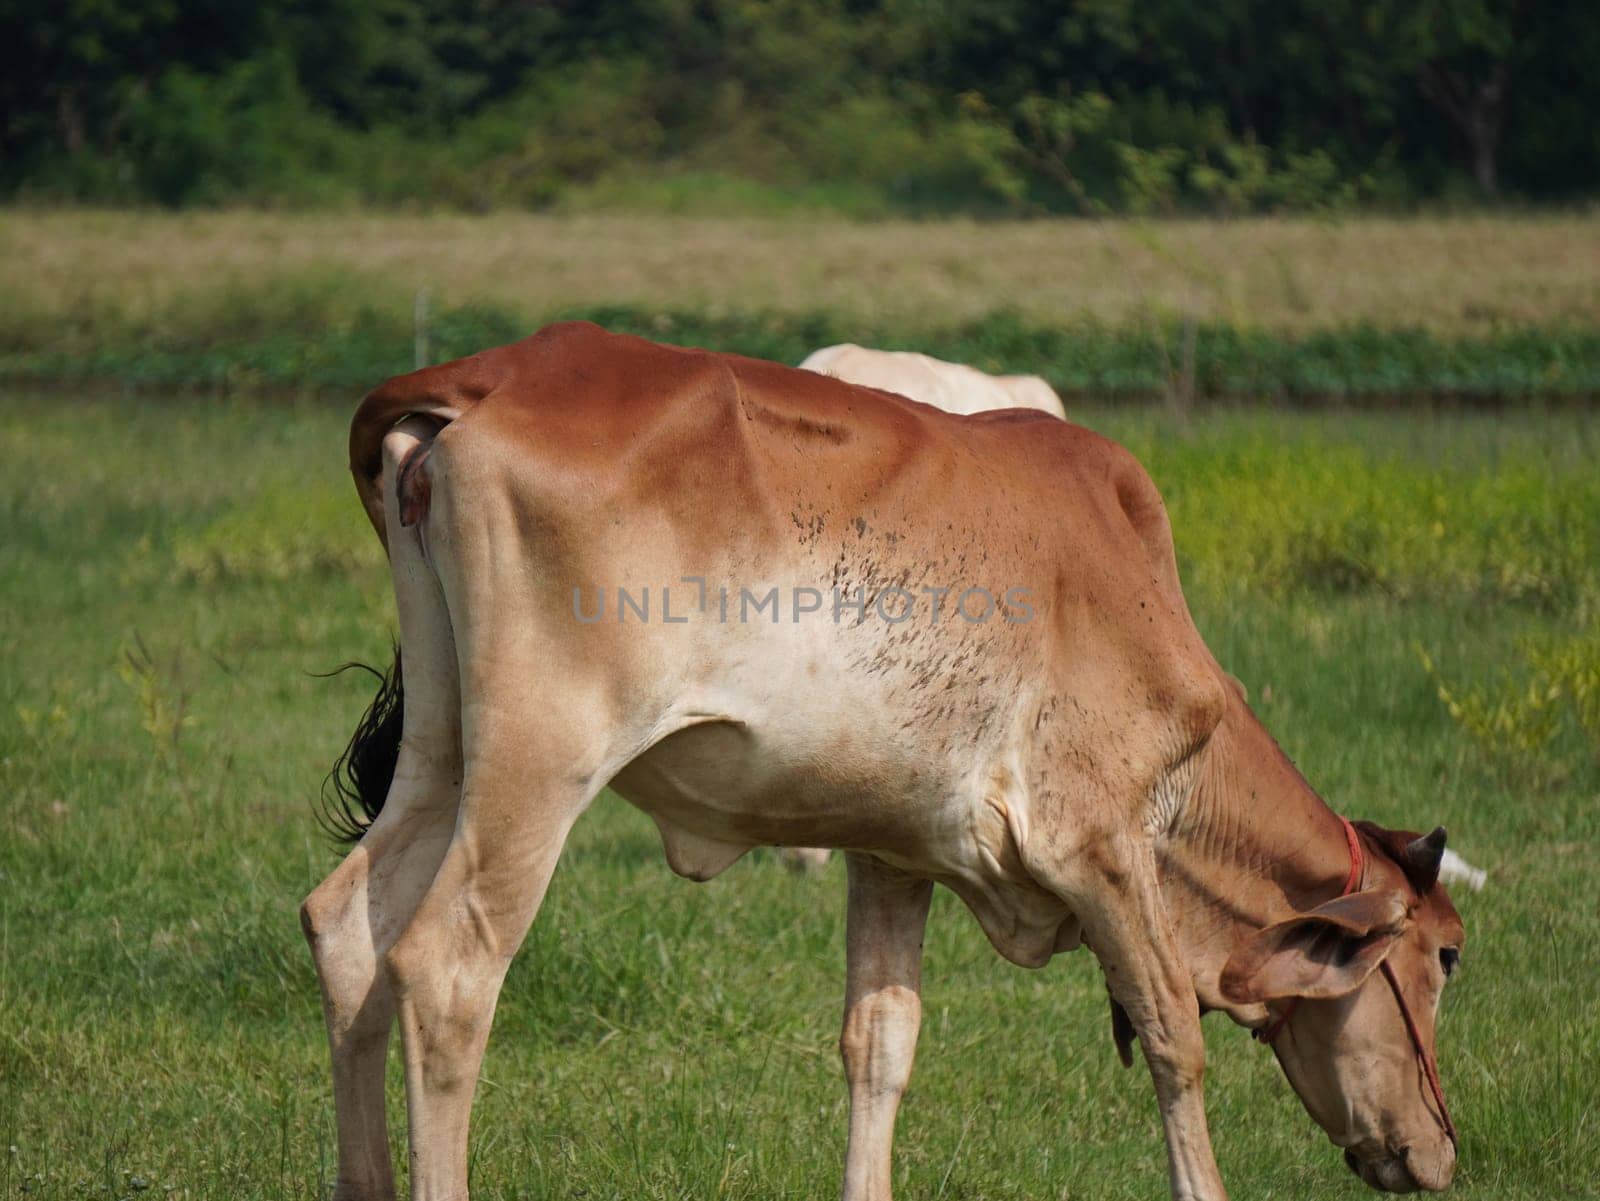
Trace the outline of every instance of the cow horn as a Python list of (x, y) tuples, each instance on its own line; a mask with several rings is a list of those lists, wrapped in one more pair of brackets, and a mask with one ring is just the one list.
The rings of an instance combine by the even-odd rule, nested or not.
[(1405, 848), (1405, 862), (1410, 876), (1420, 891), (1425, 892), (1433, 887), (1437, 880), (1446, 844), (1447, 836), (1445, 828), (1440, 826), (1430, 832), (1409, 842)]

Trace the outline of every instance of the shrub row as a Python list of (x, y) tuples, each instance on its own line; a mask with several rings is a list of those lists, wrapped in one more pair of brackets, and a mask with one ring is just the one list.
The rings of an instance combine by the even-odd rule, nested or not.
[[(1057, 325), (1033, 323), (1005, 310), (944, 328), (877, 327), (819, 311), (810, 314), (677, 312), (630, 306), (593, 306), (551, 316), (592, 320), (617, 331), (792, 363), (821, 345), (843, 341), (923, 351), (990, 370), (1039, 373), (1067, 396), (1119, 398), (1162, 396), (1291, 400), (1348, 399), (1400, 403), (1420, 398), (1498, 401), (1532, 398), (1589, 398), (1600, 394), (1600, 327), (1519, 328), (1486, 336), (1447, 336), (1424, 330), (1355, 326), (1298, 334), (1214, 324), (1185, 329), (1170, 320), (1116, 327), (1081, 321)], [(41, 381), (109, 379), (135, 386), (229, 388), (288, 386), (360, 391), (415, 364), (416, 331), (408, 322), (374, 308), (315, 327), (265, 321), (256, 333), (165, 326), (158, 334), (112, 333), (87, 350), (65, 350), (46, 344), (47, 330), (15, 331), (0, 342), (0, 379)], [(468, 305), (436, 313), (424, 330), (429, 360), (443, 361), (524, 336), (542, 323), (498, 306)]]

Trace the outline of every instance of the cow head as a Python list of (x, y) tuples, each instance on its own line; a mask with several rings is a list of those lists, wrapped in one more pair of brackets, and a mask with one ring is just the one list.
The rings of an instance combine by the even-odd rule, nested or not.
[(1441, 993), (1461, 954), (1464, 927), (1436, 877), (1445, 842), (1442, 828), (1425, 837), (1358, 823), (1371, 853), (1364, 888), (1261, 930), (1233, 951), (1219, 981), (1226, 998), (1238, 1003), (1264, 1003), (1275, 1016), (1292, 1006), (1291, 1016), (1271, 1041), (1281, 1065), (1307, 1110), (1342, 1149), (1347, 1165), (1371, 1187), (1392, 1192), (1444, 1189), (1454, 1176), (1456, 1150), (1426, 1073), (1435, 1053), (1435, 1018)]

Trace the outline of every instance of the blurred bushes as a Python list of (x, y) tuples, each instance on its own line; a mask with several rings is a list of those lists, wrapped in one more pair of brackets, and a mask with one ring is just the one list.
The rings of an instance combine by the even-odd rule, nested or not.
[(1447, 682), (1427, 651), (1419, 651), (1422, 664), (1451, 718), (1491, 755), (1526, 765), (1537, 761), (1564, 730), (1575, 729), (1596, 759), (1600, 762), (1600, 635), (1593, 633), (1523, 643), (1521, 663), (1501, 671), (1496, 678), (1463, 686)]
[(231, 508), (199, 530), (176, 537), (172, 555), (181, 577), (206, 584), (251, 580), (289, 580), (323, 574), (379, 570), (385, 561), (382, 551), (357, 505), (352, 502), (353, 490), (285, 483), (261, 488), (247, 505)]
[(1278, 599), (1294, 595), (1381, 594), (1404, 603), (1465, 596), (1492, 606), (1523, 606), (1600, 622), (1600, 474), (1552, 476), (1544, 467), (1512, 461), (1489, 471), (1428, 465), (1372, 453), (1354, 445), (1290, 443), (1260, 434), (1212, 442), (1156, 437), (1132, 445), (1161, 486), (1173, 515), (1185, 586), (1221, 597), (1244, 589)]
[[(22, 1), (0, 21), (0, 195), (24, 199), (316, 207), (349, 204), (477, 209), (593, 205), (755, 212), (820, 205), (850, 213), (1082, 211), (1086, 208), (1323, 209), (1370, 196), (1391, 205), (1502, 189), (1536, 200), (1586, 195), (1600, 183), (1600, 145), (1591, 116), (1600, 98), (1589, 64), (1600, 51), (1600, 19), (1578, 0), (1444, 5), (1374, 0), (1200, 8), (1173, 0), (1088, 0), (1053, 6), (1018, 0), (841, 3), (837, 0), (615, 0), (607, 4), (480, 4), (463, 0), (338, 0), (312, 7), (286, 0), (244, 6)], [(692, 180), (736, 180), (701, 191)]]
[(131, 106), (128, 135), (131, 198), (147, 197), (168, 205), (221, 203), (249, 190), (257, 181), (276, 178), (293, 180), (296, 192), (305, 200), (324, 200), (335, 192), (341, 134), (336, 125), (314, 110), (296, 84), (291, 65), (281, 55), (240, 63), (218, 75), (206, 75), (181, 66), (168, 70)]

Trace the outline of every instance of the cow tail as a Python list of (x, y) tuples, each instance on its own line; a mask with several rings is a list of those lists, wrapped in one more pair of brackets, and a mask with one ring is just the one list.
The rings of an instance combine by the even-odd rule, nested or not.
[(328, 674), (338, 674), (352, 668), (369, 672), (378, 682), (377, 693), (323, 783), (316, 815), (318, 823), (329, 836), (342, 843), (357, 843), (381, 811), (392, 784), (402, 738), (404, 705), (404, 691), (401, 648), (396, 644), (387, 673), (363, 663), (348, 663)]

